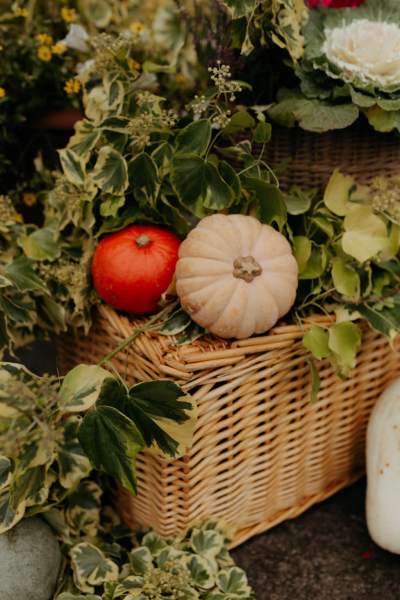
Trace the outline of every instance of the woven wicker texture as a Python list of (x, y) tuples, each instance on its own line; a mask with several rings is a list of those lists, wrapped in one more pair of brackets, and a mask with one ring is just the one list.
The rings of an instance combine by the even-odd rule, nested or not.
[(400, 171), (400, 138), (398, 134), (383, 134), (372, 131), (370, 127), (358, 125), (344, 130), (338, 130), (322, 134), (309, 133), (297, 128), (289, 129), (274, 127), (271, 142), (266, 146), (265, 159), (274, 168), (286, 165), (279, 175), (280, 182), (283, 189), (287, 189), (293, 184), (307, 188), (324, 186), (335, 168), (339, 168), (348, 174), (354, 176), (359, 183), (367, 183), (376, 176), (383, 175), (398, 175)]
[[(198, 400), (199, 418), (190, 455), (172, 462), (145, 453), (138, 457), (138, 498), (133, 498), (122, 490), (118, 500), (124, 520), (131, 525), (151, 526), (165, 536), (176, 534), (192, 522), (207, 516), (222, 518), (237, 529), (234, 546), (286, 519), (295, 517), (315, 503), (323, 500), (359, 477), (364, 471), (364, 443), (367, 420), (373, 405), (389, 381), (400, 372), (399, 343), (392, 349), (384, 338), (366, 327), (357, 366), (349, 379), (340, 381), (327, 361), (319, 364), (322, 386), (317, 403), (310, 403), (311, 379), (306, 353), (301, 342), (304, 330), (294, 325), (279, 325), (266, 336), (231, 342), (207, 337), (188, 346), (175, 347), (171, 339), (152, 333), (142, 334), (129, 349), (122, 352), (113, 360), (115, 367), (132, 382), (156, 378), (173, 378)], [(73, 338), (71, 333), (60, 339), (60, 367), (63, 372), (80, 362), (97, 362), (131, 333), (135, 324), (106, 306), (100, 309), (90, 336)], [(310, 322), (326, 323), (328, 319), (321, 317)]]

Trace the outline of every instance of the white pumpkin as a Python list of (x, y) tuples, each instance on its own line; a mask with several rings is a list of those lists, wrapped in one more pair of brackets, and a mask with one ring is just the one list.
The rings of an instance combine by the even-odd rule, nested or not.
[(295, 300), (298, 281), (298, 268), (289, 243), (284, 236), (269, 226), (261, 224), (256, 218), (248, 216), (216, 214), (203, 219), (181, 244), (176, 273), (176, 287), (183, 309), (200, 325), (212, 333), (224, 338), (245, 338), (265, 332), (290, 310)]
[(400, 378), (398, 378), (384, 392), (373, 410), (368, 426), (367, 437), (367, 524), (372, 539), (381, 547), (396, 554), (400, 554)]

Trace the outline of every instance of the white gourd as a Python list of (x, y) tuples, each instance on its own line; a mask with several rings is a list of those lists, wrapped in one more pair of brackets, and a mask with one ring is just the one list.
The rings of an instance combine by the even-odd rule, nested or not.
[(256, 218), (242, 215), (228, 215), (216, 214), (203, 219), (181, 244), (176, 273), (176, 287), (182, 306), (195, 322), (220, 337), (241, 339), (268, 331), (294, 304), (298, 282), (298, 268), (289, 243), (284, 236), (270, 226), (261, 224)]
[(384, 392), (375, 406), (369, 422), (367, 434), (367, 524), (372, 539), (381, 547), (396, 554), (400, 554), (400, 378), (398, 378)]

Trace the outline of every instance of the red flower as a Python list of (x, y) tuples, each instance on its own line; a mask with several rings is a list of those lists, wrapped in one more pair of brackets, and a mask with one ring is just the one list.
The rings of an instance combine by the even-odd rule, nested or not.
[(328, 8), (348, 8), (346, 7), (354, 8), (360, 6), (366, 0), (308, 0), (308, 4), (310, 8), (323, 7)]

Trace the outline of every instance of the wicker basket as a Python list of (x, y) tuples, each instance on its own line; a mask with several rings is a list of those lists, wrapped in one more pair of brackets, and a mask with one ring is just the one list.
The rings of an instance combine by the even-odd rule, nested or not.
[[(207, 516), (222, 518), (237, 528), (234, 546), (286, 519), (297, 516), (313, 504), (323, 500), (361, 476), (364, 470), (364, 443), (366, 424), (372, 407), (388, 382), (400, 372), (399, 343), (393, 349), (382, 336), (365, 327), (362, 347), (356, 368), (348, 380), (338, 379), (328, 361), (319, 364), (322, 386), (317, 403), (310, 403), (311, 380), (307, 357), (301, 341), (304, 331), (296, 325), (280, 325), (265, 336), (230, 343), (216, 338), (206, 338), (186, 346), (174, 346), (172, 339), (153, 333), (142, 334), (129, 349), (122, 352), (114, 359), (114, 366), (132, 382), (156, 378), (173, 378), (198, 400), (199, 417), (193, 448), (186, 457), (172, 462), (144, 453), (138, 459), (138, 498), (133, 498), (122, 490), (118, 500), (124, 520), (131, 525), (151, 526), (165, 536), (173, 535), (195, 520)], [(103, 305), (99, 311), (90, 336), (85, 338), (67, 335), (60, 339), (60, 367), (63, 371), (80, 362), (96, 362), (130, 334), (136, 324)], [(314, 318), (311, 323), (327, 323), (328, 318)]]
[(274, 168), (284, 167), (279, 177), (282, 188), (286, 189), (295, 184), (305, 188), (319, 187), (326, 184), (333, 170), (337, 168), (355, 177), (358, 182), (366, 184), (378, 175), (398, 175), (400, 171), (400, 136), (396, 133), (383, 134), (372, 131), (369, 126), (358, 125), (344, 130), (338, 130), (322, 134), (309, 133), (298, 129), (289, 129), (274, 127), (271, 141), (266, 148), (265, 157), (268, 163)]

